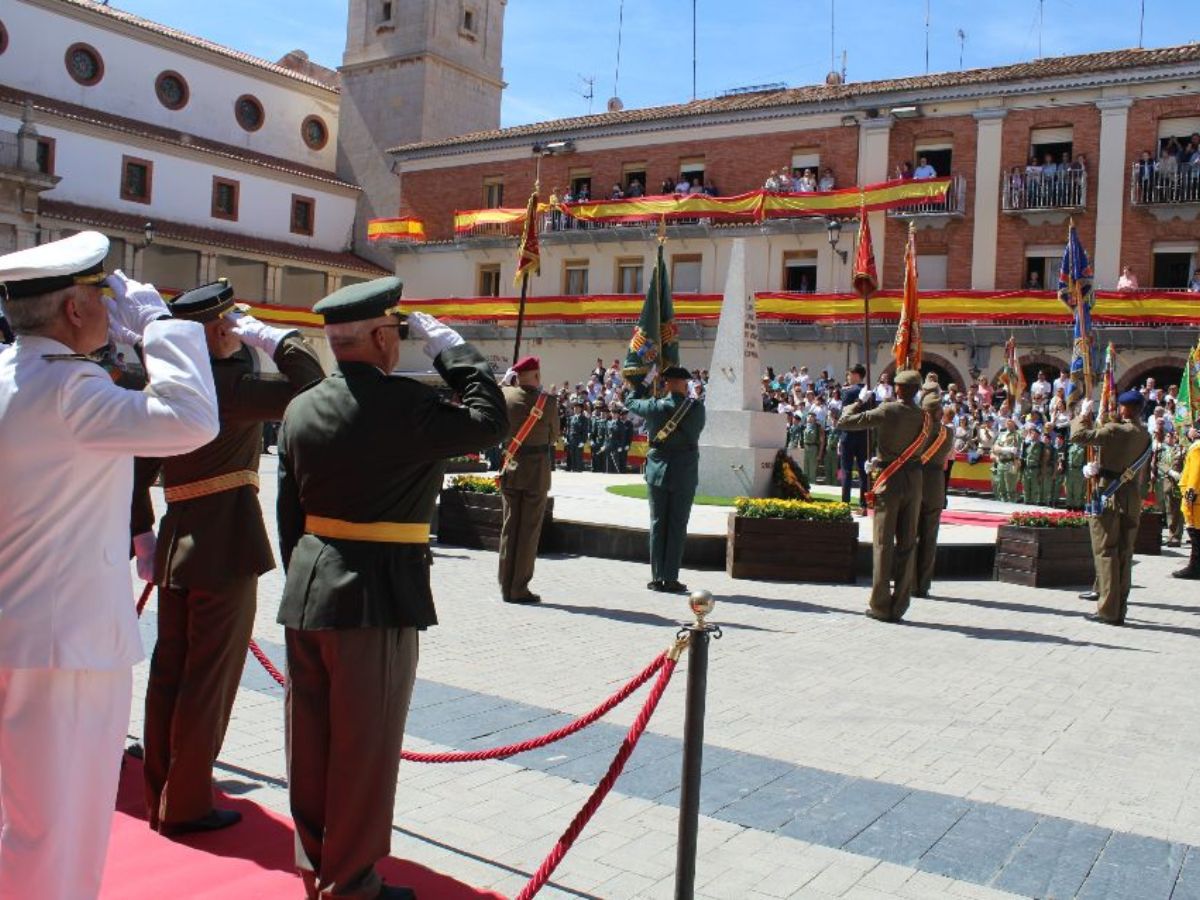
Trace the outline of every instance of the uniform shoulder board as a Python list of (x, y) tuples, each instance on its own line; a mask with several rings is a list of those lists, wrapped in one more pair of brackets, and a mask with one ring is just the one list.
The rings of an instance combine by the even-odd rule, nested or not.
[(43, 354), (42, 359), (49, 361), (76, 361), (89, 362), (98, 365), (102, 365), (99, 361), (93, 357), (85, 354)]

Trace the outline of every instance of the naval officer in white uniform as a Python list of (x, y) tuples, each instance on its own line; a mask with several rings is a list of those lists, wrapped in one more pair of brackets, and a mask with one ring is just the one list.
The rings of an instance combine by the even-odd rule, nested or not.
[[(218, 431), (216, 399), (203, 328), (195, 323), (170, 320), (168, 309), (154, 288), (102, 272), (109, 241), (97, 232), (87, 232), (0, 258), (0, 302), (17, 339), (0, 354), (0, 474), (5, 488), (0, 506), (0, 899), (19, 900), (88, 900), (99, 892), (115, 800), (121, 752), (130, 712), (132, 665), (142, 659), (129, 564), (130, 512), (134, 454), (169, 455), (187, 452), (209, 441)], [(149, 384), (143, 392), (122, 389), (86, 354), (106, 344), (111, 335), (142, 341)]]

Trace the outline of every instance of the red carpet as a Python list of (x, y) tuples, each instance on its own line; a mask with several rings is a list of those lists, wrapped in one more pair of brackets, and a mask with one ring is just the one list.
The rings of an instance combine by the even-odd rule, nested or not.
[[(266, 900), (296, 900), (305, 896), (302, 883), (293, 866), (293, 835), (290, 821), (249, 801), (224, 796), (219, 805), (241, 811), (245, 819), (237, 826), (218, 832), (169, 840), (149, 831), (144, 810), (141, 762), (127, 757), (122, 775), (101, 896), (102, 900), (146, 900), (150, 898), (222, 898)], [(379, 865), (386, 882), (411, 886), (423, 900), (505, 900), (499, 893), (477, 890), (416, 864), (390, 858)]]
[[(943, 524), (997, 528), (1001, 525), (1007, 523), (1009, 518), (1008, 514), (982, 512), (943, 510), (940, 520)], [(874, 516), (874, 510), (870, 510), (870, 515)]]

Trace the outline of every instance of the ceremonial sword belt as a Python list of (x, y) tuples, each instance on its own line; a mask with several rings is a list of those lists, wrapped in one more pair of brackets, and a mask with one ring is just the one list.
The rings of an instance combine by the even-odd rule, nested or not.
[(1110, 479), (1110, 483), (1103, 491), (1094, 493), (1091, 502), (1085, 512), (1089, 515), (1098, 515), (1105, 510), (1112, 507), (1116, 493), (1125, 485), (1132, 481), (1145, 465), (1152, 455), (1153, 443), (1151, 443), (1141, 456), (1122, 472), (1118, 473), (1113, 470), (1100, 469), (1100, 477)]
[(695, 400), (689, 397), (676, 410), (668, 421), (662, 426), (649, 443), (650, 447), (654, 449), (661, 449), (663, 444), (674, 432), (695, 404)]
[(428, 544), (430, 529), (428, 523), (370, 522), (352, 522), (335, 518), (308, 514), (305, 518), (305, 531), (316, 536), (334, 539), (381, 543), (408, 544)]
[(515, 459), (522, 448), (523, 443), (537, 423), (542, 419), (548, 395), (542, 391), (538, 396), (526, 419), (509, 443), (504, 452), (501, 474), (507, 473), (516, 469)]
[(168, 503), (179, 502), (233, 490), (245, 486), (253, 487), (257, 491), (259, 487), (259, 474), (251, 470), (238, 470), (231, 472), (175, 486), (166, 487), (164, 491), (165, 498)]

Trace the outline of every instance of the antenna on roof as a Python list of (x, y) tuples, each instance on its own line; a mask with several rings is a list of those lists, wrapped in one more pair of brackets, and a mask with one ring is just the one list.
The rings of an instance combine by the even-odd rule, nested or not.
[(957, 31), (957, 35), (960, 45), (959, 70), (963, 70), (963, 60), (966, 38), (967, 36), (965, 31), (960, 27)]
[(931, 10), (931, 0), (926, 0), (925, 7), (925, 73), (928, 74), (930, 70), (930, 32)]
[(1044, 9), (1045, 0), (1038, 0), (1039, 7), (1038, 12), (1038, 58), (1043, 58), (1043, 46), (1042, 41), (1043, 37)]
[(1138, 48), (1142, 49), (1144, 45), (1144, 29), (1145, 7), (1145, 0), (1141, 0), (1139, 20), (1139, 33)]
[(592, 111), (592, 102), (594, 98), (594, 88), (595, 76), (585, 77), (587, 76), (577, 75), (587, 89), (582, 91), (577, 91), (582, 97), (588, 101), (588, 114), (590, 115)]
[(607, 108), (609, 112), (616, 112), (623, 109), (623, 104), (619, 97), (618, 89), (623, 29), (623, 12), (624, 0), (620, 1), (619, 8), (618, 35), (616, 58), (616, 66), (614, 78), (613, 96), (607, 101)]

